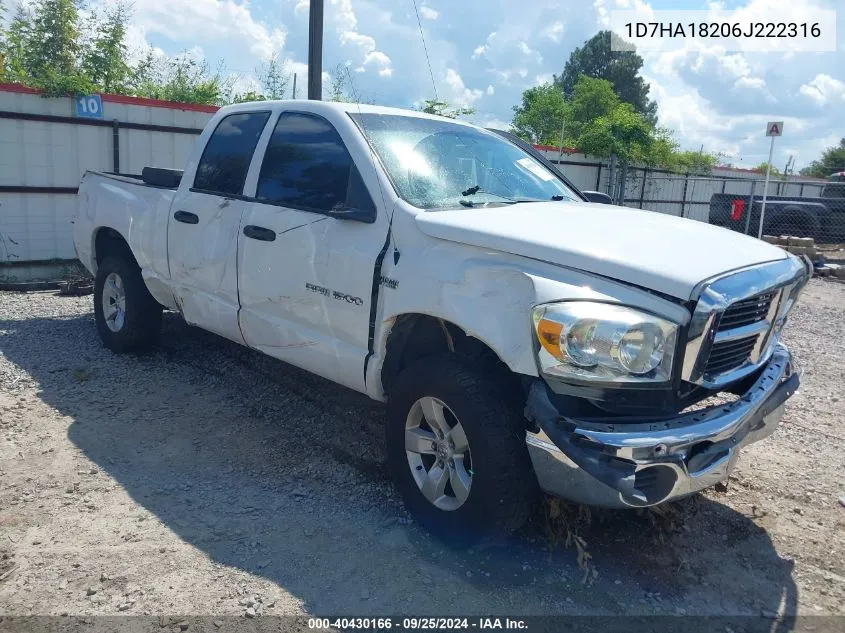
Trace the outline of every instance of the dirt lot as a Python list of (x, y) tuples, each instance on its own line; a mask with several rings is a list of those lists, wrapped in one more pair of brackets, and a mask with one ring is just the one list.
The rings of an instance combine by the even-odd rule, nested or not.
[(476, 551), (455, 551), (433, 540), (407, 520), (383, 469), (382, 406), (320, 379), (190, 327), (169, 314), (159, 347), (144, 356), (116, 356), (99, 346), (89, 297), (69, 298), (50, 293), (0, 294), (0, 614), (191, 614), (244, 615), (248, 607), (260, 614), (767, 614), (845, 614), (845, 478), (845, 284), (812, 281), (786, 335), (806, 375), (776, 435), (748, 449), (726, 492), (708, 492), (674, 508), (667, 518), (650, 513), (596, 511), (578, 524), (599, 575), (592, 586), (582, 584), (574, 548), (551, 547), (540, 517), (509, 541)]

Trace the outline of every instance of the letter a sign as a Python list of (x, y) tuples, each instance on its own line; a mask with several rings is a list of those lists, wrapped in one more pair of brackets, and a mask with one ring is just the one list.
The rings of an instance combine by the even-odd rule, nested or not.
[(783, 121), (779, 122), (771, 122), (767, 123), (767, 127), (766, 136), (773, 137), (778, 137), (782, 135), (783, 127)]

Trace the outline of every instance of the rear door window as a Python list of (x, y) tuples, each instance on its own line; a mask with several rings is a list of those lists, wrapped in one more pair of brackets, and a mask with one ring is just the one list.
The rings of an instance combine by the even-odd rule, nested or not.
[(242, 195), (245, 180), (256, 145), (270, 115), (268, 111), (256, 111), (228, 115), (221, 120), (209, 139), (198, 165), (193, 188), (206, 192), (227, 195)]

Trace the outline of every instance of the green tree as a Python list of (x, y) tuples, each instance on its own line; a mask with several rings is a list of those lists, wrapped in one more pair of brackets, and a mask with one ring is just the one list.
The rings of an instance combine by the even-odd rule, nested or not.
[(648, 98), (649, 86), (639, 74), (643, 64), (643, 59), (632, 50), (618, 51), (611, 50), (611, 31), (601, 31), (572, 52), (560, 76), (555, 75), (554, 80), (568, 98), (574, 94), (576, 85), (582, 75), (609, 81), (621, 100), (631, 104), (637, 112), (645, 115), (652, 124), (656, 124), (657, 104)]
[(28, 8), (23, 5), (19, 4), (5, 34), (4, 57), (4, 79), (11, 82), (24, 83), (29, 83), (29, 74), (26, 62), (26, 48), (29, 42), (31, 34), (32, 15)]
[(576, 139), (595, 121), (600, 117), (607, 116), (620, 104), (620, 98), (615, 92), (611, 83), (607, 80), (593, 78), (583, 75), (577, 80), (567, 105), (566, 128), (568, 138)]
[(274, 53), (268, 61), (260, 65), (257, 70), (258, 79), (262, 86), (267, 99), (276, 100), (285, 98), (290, 80), (290, 74), (285, 72), (284, 68), (284, 64), (278, 53)]
[(523, 92), (521, 105), (513, 106), (514, 115), (512, 123), (512, 131), (527, 141), (536, 144), (557, 145), (560, 141), (561, 128), (567, 116), (567, 108), (563, 93), (556, 85), (550, 83), (530, 88)]
[(29, 32), (24, 42), (23, 63), (32, 85), (44, 90), (48, 96), (91, 92), (92, 82), (81, 70), (79, 66), (82, 50), (82, 41), (79, 20), (79, 0), (38, 0), (34, 5)]
[(803, 168), (800, 172), (800, 175), (821, 178), (826, 178), (835, 172), (845, 171), (845, 138), (842, 138), (837, 146), (830, 147), (823, 151), (820, 158), (811, 162), (807, 167)]
[(452, 107), (447, 101), (436, 99), (426, 99), (423, 105), (418, 109), (422, 112), (454, 119), (462, 116), (466, 116), (476, 113), (475, 108), (467, 107)]
[(81, 68), (97, 89), (107, 92), (118, 93), (126, 91), (131, 75), (131, 69), (127, 61), (126, 32), (129, 19), (129, 10), (126, 4), (119, 3), (107, 9), (104, 19), (100, 20), (96, 12), (92, 12), (90, 24), (90, 38), (87, 44)]
[(0, 0), (0, 81), (4, 80), (6, 73), (6, 49), (7, 45), (5, 23), (6, 8), (4, 2)]
[(132, 92), (139, 96), (179, 102), (212, 105), (222, 105), (227, 102), (227, 87), (220, 72), (211, 72), (207, 61), (194, 59), (187, 52), (171, 57), (159, 57), (149, 50), (133, 70), (130, 82)]
[(673, 151), (667, 160), (662, 166), (680, 173), (687, 173), (699, 175), (711, 174), (713, 168), (718, 164), (721, 157), (720, 155), (707, 152), (690, 150), (683, 151)]
[[(764, 161), (752, 169), (759, 172), (765, 174), (767, 170), (769, 165), (767, 161)], [(781, 171), (775, 166), (772, 164), (770, 174), (776, 176), (781, 175)]]
[(615, 153), (622, 164), (637, 163), (654, 164), (654, 155), (655, 131), (646, 118), (635, 110), (631, 104), (619, 103), (610, 112), (595, 119), (583, 128), (576, 141), (577, 148), (584, 153), (599, 157), (607, 157)]

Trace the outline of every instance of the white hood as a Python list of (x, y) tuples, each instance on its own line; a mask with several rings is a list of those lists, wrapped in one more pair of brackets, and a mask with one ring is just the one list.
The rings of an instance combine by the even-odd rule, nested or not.
[(718, 274), (755, 264), (783, 259), (787, 256), (783, 249), (744, 235), (700, 222), (652, 212), (610, 205), (566, 202), (535, 202), (496, 207), (424, 212), (417, 214), (416, 220), (421, 230), (433, 237), (532, 258), (608, 277), (687, 300), (697, 284)]

